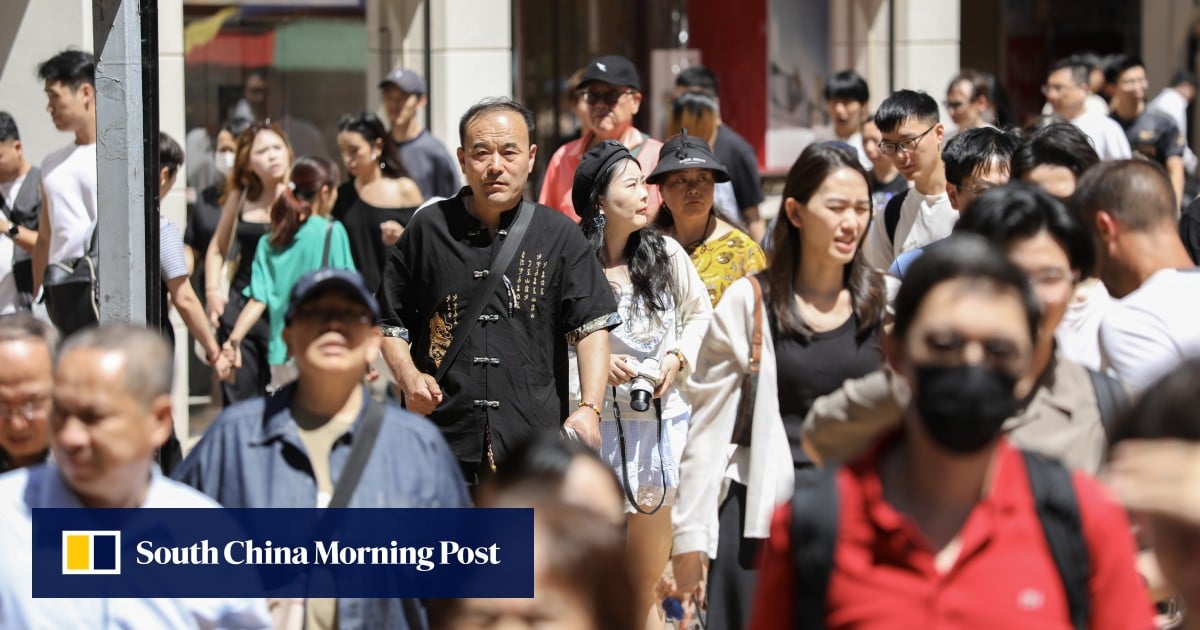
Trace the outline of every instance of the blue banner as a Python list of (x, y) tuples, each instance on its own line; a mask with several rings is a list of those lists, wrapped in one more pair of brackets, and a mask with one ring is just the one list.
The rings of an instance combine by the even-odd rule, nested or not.
[(333, 597), (384, 598), (533, 597), (533, 509), (33, 509), (33, 597)]

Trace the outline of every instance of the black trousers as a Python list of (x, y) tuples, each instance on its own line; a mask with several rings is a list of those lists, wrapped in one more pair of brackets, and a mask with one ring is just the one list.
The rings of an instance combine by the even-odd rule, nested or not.
[(708, 613), (707, 620), (707, 630), (740, 630), (748, 625), (757, 581), (759, 554), (762, 540), (743, 538), (746, 507), (746, 485), (734, 482), (730, 486), (727, 496), (719, 509), (719, 528), (717, 556), (710, 564), (706, 597)]
[[(221, 387), (224, 406), (264, 396), (271, 379), (270, 367), (268, 361), (268, 348), (270, 332), (269, 314), (265, 313), (241, 342), (242, 367), (236, 370), (233, 382), (222, 382)], [(238, 289), (231, 291), (229, 302), (221, 318), (218, 333), (218, 341), (223, 344), (227, 340), (240, 313), (248, 301)]]

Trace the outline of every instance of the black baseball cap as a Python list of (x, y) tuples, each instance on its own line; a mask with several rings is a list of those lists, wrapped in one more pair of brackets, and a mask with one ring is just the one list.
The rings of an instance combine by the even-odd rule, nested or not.
[(420, 95), (427, 95), (427, 89), (426, 83), (420, 75), (414, 71), (402, 68), (398, 68), (391, 71), (380, 83), (378, 87), (382, 89), (390, 85), (398, 88), (407, 94)]
[(601, 81), (616, 86), (625, 86), (640, 91), (640, 80), (638, 72), (632, 62), (620, 55), (606, 55), (591, 61), (586, 68), (578, 84), (578, 88), (584, 88), (590, 81)]
[(588, 196), (597, 179), (612, 165), (622, 159), (634, 159), (629, 150), (619, 142), (612, 140), (606, 140), (594, 146), (585, 153), (578, 166), (575, 173), (571, 195), (574, 209), (583, 221), (589, 220), (595, 216), (597, 209), (588, 207)]
[(305, 274), (297, 281), (292, 290), (288, 306), (284, 316), (285, 324), (290, 325), (298, 309), (306, 303), (328, 291), (337, 291), (354, 299), (368, 308), (371, 313), (373, 321), (378, 321), (380, 314), (379, 306), (373, 295), (366, 287), (362, 277), (357, 271), (325, 268)]
[(715, 182), (720, 183), (730, 181), (730, 176), (725, 166), (716, 159), (705, 141), (687, 134), (686, 130), (680, 134), (673, 137), (664, 144), (659, 154), (659, 161), (655, 169), (647, 178), (647, 184), (657, 184), (671, 172), (690, 169), (706, 169), (711, 171)]

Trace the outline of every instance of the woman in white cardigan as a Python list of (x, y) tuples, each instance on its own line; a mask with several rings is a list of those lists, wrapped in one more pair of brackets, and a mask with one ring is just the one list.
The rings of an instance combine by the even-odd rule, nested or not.
[(740, 443), (733, 443), (744, 377), (749, 373), (756, 295), (750, 278), (733, 283), (716, 309), (687, 388), (695, 413), (682, 459), (679, 496), (672, 515), (674, 536), (673, 561), (678, 596), (687, 601), (697, 590), (705, 558), (711, 562), (708, 581), (708, 628), (741, 628), (748, 619), (756, 575), (758, 544), (768, 537), (773, 508), (791, 497), (795, 476), (812, 466), (799, 444), (799, 429), (812, 399), (840, 386), (843, 380), (873, 372), (883, 360), (879, 342), (885, 300), (882, 279), (862, 262), (859, 250), (872, 215), (868, 177), (850, 147), (835, 142), (810, 145), (789, 170), (779, 219), (772, 233), (768, 269), (755, 278), (762, 285), (763, 309), (760, 371), (751, 422)]
[[(635, 610), (647, 619), (647, 628), (662, 628), (663, 620), (654, 590), (669, 559), (672, 538), (670, 512), (679, 482), (679, 465), (692, 410), (679, 391), (694, 361), (712, 311), (706, 288), (680, 244), (648, 227), (646, 183), (638, 162), (622, 144), (608, 140), (590, 149), (579, 164), (573, 183), (573, 203), (581, 218), (581, 229), (600, 259), (617, 300), (622, 323), (610, 332), (610, 386), (601, 409), (595, 408), (601, 419), (601, 457), (614, 469), (626, 495), (627, 554), (635, 590)], [(635, 400), (636, 381), (653, 382), (651, 395)]]

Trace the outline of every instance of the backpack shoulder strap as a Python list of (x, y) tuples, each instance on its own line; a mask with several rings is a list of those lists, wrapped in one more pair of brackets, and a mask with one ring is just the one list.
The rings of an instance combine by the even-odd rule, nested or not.
[(791, 514), (790, 538), (795, 578), (794, 589), (794, 627), (810, 630), (825, 630), (826, 600), (830, 576), (833, 569), (839, 518), (838, 488), (836, 484), (837, 466), (823, 469), (811, 468), (797, 471)]
[(1082, 526), (1078, 503), (1070, 473), (1060, 462), (1043, 455), (1025, 451), (1023, 455), (1038, 516), (1052, 556), (1065, 589), (1072, 626), (1078, 630), (1085, 630), (1088, 626), (1090, 603), (1088, 584), (1090, 572), (1088, 551), (1082, 533)]
[(1118, 380), (1104, 373), (1087, 368), (1095, 394), (1100, 414), (1100, 419), (1106, 435), (1110, 435), (1116, 422), (1129, 403), (1129, 393)]
[(901, 216), (901, 211), (904, 200), (907, 196), (911, 189), (907, 189), (888, 200), (884, 210), (884, 217), (886, 232), (890, 241), (894, 248), (895, 240), (895, 236)]

